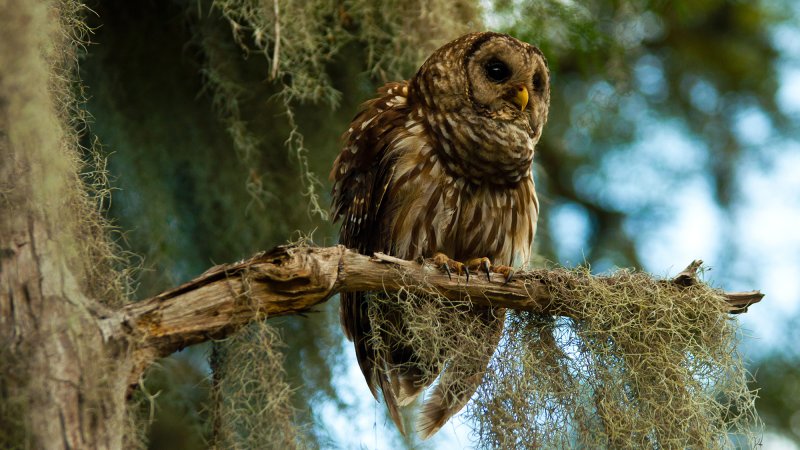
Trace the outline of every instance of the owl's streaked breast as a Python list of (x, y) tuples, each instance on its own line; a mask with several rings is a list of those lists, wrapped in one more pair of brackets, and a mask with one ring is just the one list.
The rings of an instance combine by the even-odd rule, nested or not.
[(496, 264), (520, 266), (527, 263), (536, 226), (538, 203), (530, 173), (516, 183), (507, 185), (475, 184), (448, 171), (434, 148), (425, 138), (420, 127), (419, 133), (409, 133), (397, 140), (392, 183), (394, 188), (387, 207), (387, 220), (382, 228), (389, 234), (390, 253), (409, 260), (420, 256), (429, 257), (439, 251), (460, 261), (487, 256)]

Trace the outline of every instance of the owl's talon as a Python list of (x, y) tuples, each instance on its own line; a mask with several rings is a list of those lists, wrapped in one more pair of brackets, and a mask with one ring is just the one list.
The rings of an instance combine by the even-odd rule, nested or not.
[(501, 265), (497, 266), (493, 266), (489, 258), (485, 257), (471, 259), (465, 263), (458, 262), (441, 253), (436, 253), (432, 259), (434, 264), (446, 273), (451, 281), (453, 272), (459, 275), (464, 275), (466, 279), (466, 283), (469, 283), (472, 269), (479, 273), (486, 273), (487, 281), (491, 281), (491, 272), (499, 273), (505, 276), (505, 285), (513, 278), (514, 269), (508, 266)]
[[(457, 275), (461, 275), (465, 270), (465, 265), (461, 263), (450, 258), (442, 253), (436, 253), (433, 258), (433, 263), (442, 270), (446, 272), (450, 280), (452, 280), (452, 274), (454, 271)], [(466, 271), (467, 282), (469, 278), (468, 271)]]
[(448, 276), (449, 280), (452, 281), (452, 276), (451, 271), (448, 264), (444, 264), (443, 267), (444, 270)]
[(480, 273), (481, 271), (485, 273), (487, 277), (487, 281), (491, 281), (491, 277), (492, 265), (490, 260), (486, 257), (479, 258), (475, 258), (468, 261), (466, 265), (468, 269), (474, 269)]
[(503, 285), (507, 285), (514, 277), (515, 271), (512, 269), (511, 269), (506, 276), (505, 280), (503, 284)]
[(514, 278), (515, 271), (511, 266), (500, 265), (493, 268), (493, 272), (504, 275), (505, 279), (503, 285), (508, 284)]

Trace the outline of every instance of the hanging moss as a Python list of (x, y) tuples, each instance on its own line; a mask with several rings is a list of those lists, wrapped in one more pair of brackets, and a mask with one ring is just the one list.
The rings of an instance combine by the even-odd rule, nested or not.
[(718, 291), (701, 284), (686, 289), (642, 273), (619, 271), (607, 280), (592, 280), (587, 269), (576, 269), (587, 282), (579, 285), (557, 284), (558, 290), (551, 293), (556, 299), (571, 300), (569, 310), (562, 313), (581, 318), (542, 323), (542, 319), (526, 314), (511, 314), (506, 338), (472, 411), (477, 421), (479, 434), (487, 446), (503, 446), (513, 441), (548, 447), (566, 446), (628, 448), (722, 448), (756, 446), (760, 423), (754, 407), (755, 393), (748, 388), (749, 375), (737, 350), (737, 322), (729, 317), (726, 303)]
[[(541, 276), (551, 277), (553, 303), (568, 305), (555, 313), (575, 319), (545, 317), (531, 313), (509, 312), (500, 344), (467, 411), (479, 448), (711, 448), (752, 447), (757, 444), (760, 424), (754, 405), (756, 394), (748, 388), (749, 375), (738, 352), (737, 323), (729, 317), (726, 303), (718, 291), (701, 284), (687, 288), (640, 273), (620, 271), (605, 279), (591, 277), (588, 270), (580, 268), (572, 271), (553, 271)], [(484, 355), (491, 353), (492, 331), (475, 314), (469, 314), (469, 302), (453, 302), (438, 296), (432, 288), (429, 295), (375, 296), (369, 307), (375, 348), (385, 345), (380, 336), (392, 335), (415, 348), (416, 368), (429, 368), (428, 380), (433, 381), (441, 369), (446, 370), (437, 383), (456, 393), (465, 375), (483, 370)], [(402, 330), (394, 326), (397, 313), (405, 317)]]
[(235, 449), (270, 448), (278, 449), (309, 448), (308, 430), (302, 430), (296, 423), (294, 410), (291, 405), (292, 387), (284, 380), (284, 357), (281, 351), (283, 345), (275, 329), (263, 321), (257, 321), (227, 341), (225, 345), (216, 347), (212, 361), (215, 383), (214, 392), (215, 397), (213, 442), (216, 448)]

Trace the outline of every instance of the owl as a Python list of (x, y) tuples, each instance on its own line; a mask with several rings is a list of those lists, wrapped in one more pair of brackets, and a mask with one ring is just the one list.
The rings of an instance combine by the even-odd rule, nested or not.
[[(332, 218), (341, 220), (340, 243), (363, 254), (382, 252), (404, 259), (431, 258), (446, 272), (459, 274), (499, 272), (509, 276), (514, 268), (527, 264), (536, 229), (539, 207), (532, 175), (532, 159), (549, 111), (549, 69), (540, 49), (504, 34), (480, 32), (465, 35), (434, 51), (411, 80), (390, 83), (378, 90), (378, 96), (363, 105), (343, 137), (343, 148), (332, 166)], [(357, 360), (372, 394), (377, 399), (380, 390), (394, 423), (404, 432), (398, 409), (413, 402), (433, 381), (428, 367), (415, 356), (419, 351), (395, 334), (380, 336), (389, 346), (375, 347), (366, 293), (346, 293), (341, 296), (340, 318), (346, 336), (354, 343)], [(461, 377), (466, 386), (456, 392), (447, 392), (440, 382), (421, 407), (416, 427), (423, 439), (429, 437), (466, 404), (478, 386), (492, 355), (487, 353), (480, 369)], [(464, 313), (476, 316), (492, 331), (494, 349), (498, 343), (504, 320), (504, 310), (475, 307)], [(395, 311), (385, 311), (396, 329), (403, 330), (403, 317)], [(445, 370), (455, 370), (452, 364), (438, 364)]]

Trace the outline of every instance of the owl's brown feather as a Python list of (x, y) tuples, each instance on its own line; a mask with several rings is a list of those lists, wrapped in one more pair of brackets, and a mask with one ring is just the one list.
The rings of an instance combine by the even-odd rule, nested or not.
[[(407, 90), (406, 83), (390, 83), (379, 90), (382, 96), (364, 104), (360, 112), (354, 119), (344, 137), (344, 149), (336, 159), (330, 176), (333, 181), (333, 220), (342, 219), (339, 242), (366, 255), (378, 251), (389, 252), (389, 243), (384, 234), (377, 231), (383, 216), (384, 199), (390, 188), (394, 166), (391, 160), (384, 160), (390, 148), (398, 135), (404, 134), (403, 125), (408, 112), (404, 94)], [(340, 317), (346, 336), (354, 343), (358, 362), (373, 395), (377, 398), (376, 385), (382, 384), (375, 371), (375, 357), (368, 344), (371, 328), (367, 312), (365, 293), (343, 293), (341, 297)], [(385, 398), (393, 418), (398, 414), (392, 398)]]
[[(363, 253), (384, 252), (406, 259), (429, 257), (441, 252), (460, 262), (487, 256), (494, 265), (520, 266), (527, 263), (536, 227), (538, 207), (531, 170), (534, 147), (548, 114), (549, 92), (547, 67), (539, 50), (510, 37), (494, 33), (474, 33), (458, 39), (436, 51), (409, 82), (390, 83), (379, 90), (379, 97), (364, 104), (345, 134), (343, 149), (333, 165), (333, 218), (341, 221), (340, 242)], [(379, 350), (369, 343), (373, 331), (368, 314), (366, 293), (342, 294), (341, 319), (346, 336), (354, 342), (357, 360), (374, 397), (379, 387), (393, 419), (402, 432), (398, 407), (409, 403), (432, 382), (443, 361), (448, 361), (445, 376), (459, 374), (459, 362), (450, 355), (441, 355), (442, 361), (420, 362), (413, 347), (400, 339), (405, 322), (398, 309), (384, 311), (401, 333), (380, 335), (389, 350)], [(425, 438), (437, 430), (468, 401), (478, 385), (497, 341), (492, 341), (480, 365), (480, 371), (459, 375), (459, 389), (448, 391), (441, 382), (423, 406), (417, 429)], [(471, 313), (477, 315), (499, 340), (504, 311), (476, 307)], [(495, 60), (502, 60), (511, 74), (503, 82), (489, 78), (481, 71)], [(525, 111), (513, 100), (515, 92), (523, 87), (531, 92), (530, 110)]]

